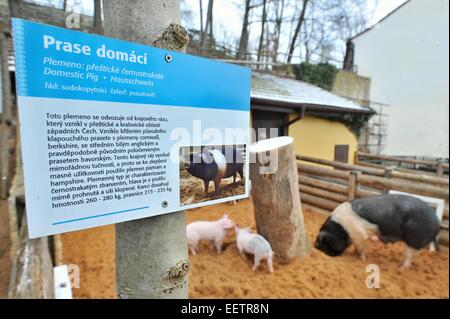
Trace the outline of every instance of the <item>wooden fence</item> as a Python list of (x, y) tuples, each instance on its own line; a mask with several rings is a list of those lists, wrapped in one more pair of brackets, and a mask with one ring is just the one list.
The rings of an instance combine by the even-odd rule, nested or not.
[(449, 228), (448, 224), (449, 214), (449, 179), (442, 176), (432, 176), (418, 171), (410, 172), (400, 171), (391, 167), (369, 167), (360, 164), (356, 165), (305, 156), (297, 155), (297, 163), (299, 175), (299, 185), (303, 207), (325, 214), (328, 214), (343, 202), (357, 198), (378, 195), (392, 190), (438, 198), (445, 200), (444, 216), (441, 226), (440, 243), (448, 253)]
[[(427, 171), (420, 171), (423, 174), (430, 172), (437, 176), (443, 176), (448, 175), (449, 171), (449, 163), (445, 162), (433, 161), (391, 156), (370, 154), (371, 153), (356, 152), (355, 157), (355, 163), (360, 165), (367, 166), (375, 168), (384, 168), (387, 164), (391, 165), (395, 165), (397, 170), (402, 171), (414, 173), (414, 172), (418, 172), (418, 169), (404, 168), (403, 169), (402, 164), (408, 164), (414, 168), (423, 167)], [(386, 164), (377, 164), (369, 161), (375, 161)]]

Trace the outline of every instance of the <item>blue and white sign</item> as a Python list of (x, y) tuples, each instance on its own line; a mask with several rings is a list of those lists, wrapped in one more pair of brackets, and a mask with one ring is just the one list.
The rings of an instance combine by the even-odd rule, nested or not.
[(152, 47), (17, 19), (13, 19), (13, 34), (16, 62), (16, 76), (29, 234), (32, 238), (142, 218), (225, 201), (248, 197), (248, 170), (246, 151), (249, 140), (250, 102), (250, 71), (246, 68)]

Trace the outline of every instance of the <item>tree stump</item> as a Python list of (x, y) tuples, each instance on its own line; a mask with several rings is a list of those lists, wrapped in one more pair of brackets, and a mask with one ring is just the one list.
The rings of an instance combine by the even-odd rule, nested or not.
[(250, 177), (252, 184), (251, 194), (254, 204), (254, 214), (258, 233), (264, 237), (271, 243), (274, 253), (284, 262), (290, 262), (293, 258), (307, 256), (310, 252), (310, 247), (307, 235), (304, 228), (304, 219), (301, 207), (296, 160), (293, 148), (293, 138), (284, 136), (260, 141), (249, 147), (250, 157)]

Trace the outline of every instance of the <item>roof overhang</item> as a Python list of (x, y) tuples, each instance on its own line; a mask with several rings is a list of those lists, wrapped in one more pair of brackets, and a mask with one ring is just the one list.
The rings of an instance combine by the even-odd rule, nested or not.
[(290, 113), (295, 113), (305, 108), (307, 113), (311, 113), (309, 112), (312, 111), (319, 113), (331, 113), (335, 114), (337, 113), (341, 114), (345, 113), (350, 114), (359, 114), (363, 115), (376, 113), (373, 110), (368, 108), (364, 109), (353, 109), (326, 105), (322, 105), (302, 103), (296, 103), (285, 101), (275, 100), (258, 97), (251, 96), (251, 108), (254, 109), (264, 110), (273, 112)]

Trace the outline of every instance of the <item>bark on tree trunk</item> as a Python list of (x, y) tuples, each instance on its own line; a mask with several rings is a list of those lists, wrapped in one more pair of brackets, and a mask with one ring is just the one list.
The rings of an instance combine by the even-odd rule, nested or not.
[(289, 64), (291, 63), (292, 57), (295, 50), (296, 42), (300, 32), (302, 24), (303, 24), (305, 16), (306, 10), (307, 5), (309, 0), (303, 0), (303, 6), (295, 31), (291, 41), (287, 62)]
[[(270, 242), (275, 253), (283, 262), (290, 262), (293, 258), (307, 256), (310, 252), (310, 245), (304, 227), (304, 222), (300, 199), (297, 167), (293, 147), (293, 139), (289, 137), (279, 137), (260, 141), (249, 148), (251, 157), (250, 172), (250, 177), (252, 184), (252, 197), (254, 204), (254, 213), (258, 232)], [(266, 152), (270, 152), (269, 158)]]
[(98, 34), (102, 34), (103, 32), (102, 19), (101, 15), (102, 11), (102, 1), (100, 0), (94, 0), (94, 32)]
[[(213, 40), (213, 25), (212, 27), (213, 21), (213, 0), (209, 0), (207, 10), (207, 17), (205, 25), (205, 28), (202, 33), (201, 46), (201, 47), (205, 47), (205, 44), (208, 42), (207, 39), (209, 36), (209, 40)], [(208, 36), (207, 35), (208, 32)]]
[(263, 0), (263, 8), (261, 26), (261, 31), (258, 49), (257, 60), (259, 62), (261, 61), (263, 48), (264, 42), (265, 30), (265, 26), (267, 17), (266, 8), (266, 0)]
[(276, 13), (275, 32), (273, 48), (273, 55), (272, 60), (275, 64), (277, 62), (278, 58), (279, 43), (279, 39), (281, 35), (281, 29), (284, 13), (284, 0), (279, 1), (281, 2), (277, 2)]
[(246, 0), (245, 7), (244, 17), (243, 22), (241, 34), (239, 46), (237, 59), (240, 60), (245, 60), (247, 56), (248, 43), (249, 39), (249, 33), (248, 29), (249, 21), (249, 14), (251, 9), (250, 4), (251, 6), (251, 0)]
[(203, 0), (199, 0), (199, 7), (200, 13), (199, 11), (200, 19), (200, 31), (202, 34), (203, 37), (204, 28), (203, 30)]
[[(117, 294), (119, 298), (187, 298), (188, 286), (187, 273), (189, 268), (184, 211), (143, 219), (116, 224), (116, 280)], [(137, 0), (128, 1), (115, 0), (104, 1), (104, 30), (106, 35), (147, 44), (174, 49), (185, 50), (188, 40), (186, 31), (179, 26), (180, 18), (180, 0), (151, 1)], [(174, 31), (180, 36), (173, 36)]]

